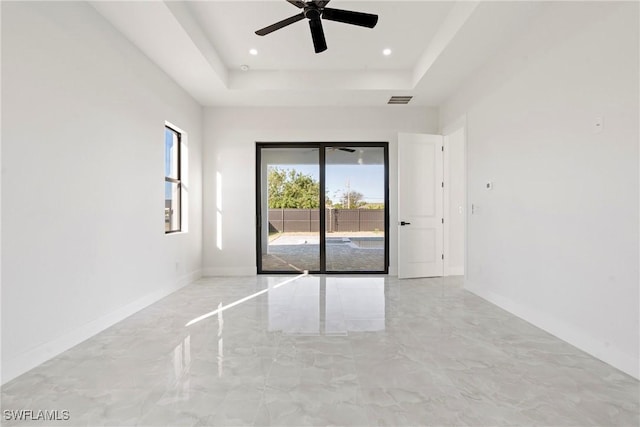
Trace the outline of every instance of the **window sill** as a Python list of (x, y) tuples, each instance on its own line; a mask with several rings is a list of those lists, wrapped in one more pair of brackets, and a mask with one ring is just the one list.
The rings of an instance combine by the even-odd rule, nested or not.
[(188, 234), (188, 232), (183, 230), (181, 231), (169, 232), (165, 232), (165, 236), (183, 235)]

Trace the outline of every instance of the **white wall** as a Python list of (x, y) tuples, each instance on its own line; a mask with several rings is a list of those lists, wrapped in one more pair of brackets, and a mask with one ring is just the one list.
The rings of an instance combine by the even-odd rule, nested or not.
[[(2, 381), (6, 381), (83, 340), (198, 277), (201, 264), (201, 169), (202, 109), (107, 23), (91, 6), (78, 2), (2, 2), (2, 267)], [(165, 119), (188, 132), (189, 158), (189, 233), (164, 236), (164, 125)]]
[[(639, 374), (639, 198), (639, 107), (639, 58), (638, 3), (561, 2), (547, 4), (542, 14), (531, 22), (531, 28), (505, 52), (488, 63), (440, 109), (442, 128), (466, 114), (467, 127), (468, 201), (477, 207), (476, 214), (469, 216), (467, 288), (637, 378)], [(594, 125), (595, 117), (604, 117), (604, 129), (598, 134)], [(486, 181), (493, 181), (495, 187), (489, 192), (482, 187)]]
[[(278, 142), (389, 141), (390, 187), (390, 200), (397, 200), (397, 133), (403, 132), (436, 133), (438, 124), (437, 112), (433, 109), (396, 106), (377, 108), (208, 108), (205, 112), (204, 183), (204, 242), (203, 273), (210, 275), (250, 275), (256, 273), (255, 159), (255, 142)], [(392, 202), (390, 212), (390, 273), (394, 274), (397, 264), (397, 237), (396, 233), (397, 207)], [(221, 236), (217, 232), (217, 214), (221, 217)], [(217, 176), (221, 177), (220, 195), (217, 190)]]

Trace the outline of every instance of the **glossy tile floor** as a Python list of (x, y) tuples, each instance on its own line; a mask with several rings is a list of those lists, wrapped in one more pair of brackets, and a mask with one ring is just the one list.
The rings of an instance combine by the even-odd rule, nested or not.
[[(420, 425), (515, 426), (543, 425), (562, 426), (639, 426), (639, 382), (462, 289), (460, 278), (408, 280), (400, 281), (391, 277), (305, 277), (282, 285), (290, 276), (262, 277), (204, 279), (185, 288), (7, 384), (2, 390), (2, 410), (69, 410), (69, 421), (20, 423), (3, 419), (3, 425), (173, 426), (266, 425), (416, 426)], [(188, 322), (241, 299), (269, 288), (263, 293), (186, 327)]]

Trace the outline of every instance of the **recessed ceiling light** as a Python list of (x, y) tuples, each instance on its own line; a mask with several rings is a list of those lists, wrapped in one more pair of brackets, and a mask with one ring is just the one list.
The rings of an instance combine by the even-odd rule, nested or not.
[(249, 50), (249, 52), (251, 55), (256, 56), (258, 53), (257, 49), (253, 48)]
[(387, 56), (391, 55), (392, 52), (391, 49), (387, 48), (382, 51), (383, 55)]
[(240, 70), (243, 71), (247, 71), (249, 70), (249, 66), (245, 64), (241, 64), (243, 65), (240, 65)]

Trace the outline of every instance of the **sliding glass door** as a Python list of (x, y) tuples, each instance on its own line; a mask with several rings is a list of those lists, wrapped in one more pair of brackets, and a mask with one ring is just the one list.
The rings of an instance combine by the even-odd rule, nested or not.
[(330, 272), (379, 271), (385, 270), (386, 213), (385, 180), (385, 147), (331, 146), (325, 148), (325, 204), (327, 211), (325, 240), (326, 244), (326, 270)]
[(386, 143), (315, 143), (293, 144), (257, 143), (256, 159), (257, 251), (259, 273), (292, 273), (307, 270), (314, 273), (388, 273), (388, 167)]

